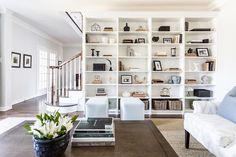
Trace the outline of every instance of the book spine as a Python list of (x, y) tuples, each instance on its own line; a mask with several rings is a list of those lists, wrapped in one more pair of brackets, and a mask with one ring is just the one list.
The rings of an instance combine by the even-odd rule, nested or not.
[(72, 142), (72, 146), (74, 147), (79, 146), (83, 147), (81, 146), (114, 146), (115, 144), (115, 142)]
[(75, 138), (79, 138), (88, 137), (93, 138), (96, 137), (94, 138), (99, 137), (114, 137), (114, 135), (112, 134), (93, 134), (85, 133), (81, 133), (79, 134), (73, 134), (73, 137)]

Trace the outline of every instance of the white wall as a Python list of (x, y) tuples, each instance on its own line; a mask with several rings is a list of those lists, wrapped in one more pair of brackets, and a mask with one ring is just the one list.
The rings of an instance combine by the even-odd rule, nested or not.
[(219, 100), (221, 100), (227, 92), (228, 91), (234, 86), (236, 86), (236, 17), (235, 19), (236, 11), (235, 7), (236, 5), (236, 1), (234, 0), (229, 0), (222, 9), (222, 10), (219, 15), (218, 20), (218, 49), (219, 47), (218, 56), (218, 65), (217, 80), (216, 95)]
[[(31, 31), (18, 22), (13, 21), (12, 30), (12, 51), (18, 52), (22, 54), (27, 54), (32, 55), (32, 68), (23, 68), (23, 61), (21, 64), (21, 68), (12, 68), (12, 79), (11, 77), (12, 85), (12, 95), (11, 93), (12, 100), (12, 104), (18, 103), (19, 102), (33, 97), (38, 95), (38, 62), (38, 50), (41, 48), (47, 49), (47, 50), (59, 53), (60, 54), (62, 50), (61, 46), (52, 42), (47, 39), (46, 39)], [(22, 58), (23, 60), (23, 55)]]
[(81, 45), (77, 44), (79, 45), (73, 45), (69, 46), (71, 45), (65, 46), (63, 48), (63, 61), (65, 61), (77, 54), (81, 52)]
[[(13, 16), (12, 12), (6, 12), (0, 17), (4, 17), (3, 23), (0, 27), (5, 26), (0, 30), (5, 33), (1, 37), (1, 44), (4, 44), (1, 48), (3, 67), (1, 67), (2, 73), (1, 72), (2, 78), (4, 75), (4, 81), (0, 80), (5, 84), (2, 88), (2, 95), (4, 99), (0, 101), (0, 110), (10, 109), (13, 104), (29, 99), (38, 95), (38, 62), (37, 63), (38, 57), (38, 51), (41, 47), (48, 50), (51, 50), (58, 53), (60, 60), (62, 57), (62, 45), (58, 42), (44, 33), (30, 25), (24, 22), (20, 19)], [(11, 53), (12, 51), (16, 52), (21, 53), (21, 68), (11, 68)], [(32, 68), (23, 68), (23, 54), (27, 54), (32, 55)]]

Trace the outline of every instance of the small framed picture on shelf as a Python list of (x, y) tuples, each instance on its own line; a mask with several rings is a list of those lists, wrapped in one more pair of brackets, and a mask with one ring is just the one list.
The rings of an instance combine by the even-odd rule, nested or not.
[(145, 43), (145, 38), (138, 38), (138, 43)]
[(132, 84), (132, 75), (121, 75), (121, 84)]
[(153, 68), (154, 66), (153, 70), (156, 71), (162, 71), (162, 68), (161, 61), (157, 60), (155, 61), (153, 61)]
[(208, 57), (209, 56), (209, 52), (208, 48), (196, 48), (196, 50), (197, 56), (202, 57)]
[(96, 92), (97, 94), (106, 93), (106, 92), (105, 88), (104, 88), (98, 87), (100, 88), (96, 88)]
[(172, 43), (172, 38), (163, 38), (163, 43)]

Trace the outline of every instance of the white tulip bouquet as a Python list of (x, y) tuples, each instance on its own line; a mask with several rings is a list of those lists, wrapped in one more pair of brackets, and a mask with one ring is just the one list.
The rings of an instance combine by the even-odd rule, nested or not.
[(28, 124), (24, 125), (24, 127), (27, 131), (30, 134), (34, 136), (34, 138), (42, 140), (51, 140), (55, 138), (59, 137), (66, 134), (67, 133), (73, 128), (73, 124), (76, 120), (78, 116), (79, 115), (76, 115), (72, 117), (70, 117), (66, 115), (62, 115), (58, 112), (54, 112), (53, 114), (45, 114), (47, 113), (36, 115), (36, 120), (34, 124), (32, 125)]

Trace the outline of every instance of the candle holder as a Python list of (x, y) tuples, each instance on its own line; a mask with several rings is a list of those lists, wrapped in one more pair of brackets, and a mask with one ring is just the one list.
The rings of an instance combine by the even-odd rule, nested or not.
[(95, 49), (91, 49), (92, 53), (91, 51), (91, 56), (94, 56), (94, 53)]
[(97, 55), (98, 57), (100, 52), (100, 51), (96, 51)]

